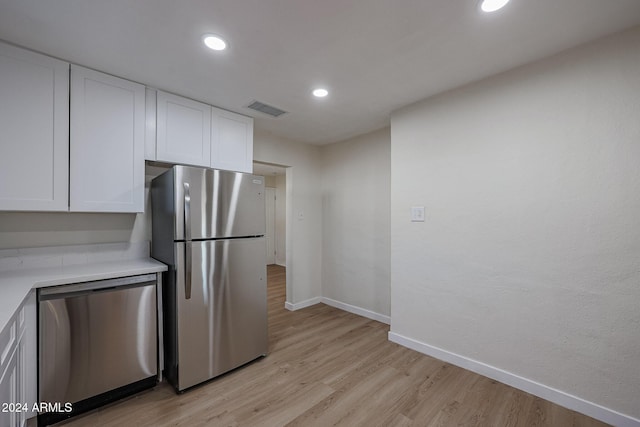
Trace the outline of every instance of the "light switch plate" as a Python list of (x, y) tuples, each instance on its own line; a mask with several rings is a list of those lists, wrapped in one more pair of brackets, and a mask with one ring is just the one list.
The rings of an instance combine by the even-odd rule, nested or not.
[(423, 206), (413, 206), (415, 207), (411, 207), (411, 221), (414, 222), (424, 222), (425, 220), (425, 207)]

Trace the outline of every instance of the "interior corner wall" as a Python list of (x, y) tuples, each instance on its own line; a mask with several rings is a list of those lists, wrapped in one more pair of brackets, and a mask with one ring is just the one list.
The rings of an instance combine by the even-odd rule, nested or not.
[[(391, 334), (431, 348), (504, 371), (631, 418), (640, 419), (640, 309), (640, 48), (640, 26), (636, 28), (429, 99), (394, 113), (391, 122)], [(410, 207), (426, 206), (426, 222), (410, 222)]]
[(287, 270), (287, 302), (294, 305), (321, 298), (321, 280), (320, 282), (322, 250), (319, 147), (290, 141), (256, 129), (254, 133), (254, 160), (288, 167), (286, 176), (287, 196), (287, 220), (289, 224), (286, 233), (287, 239), (286, 248)]
[(363, 309), (385, 317), (389, 316), (390, 255), (389, 251), (390, 231), (390, 129), (387, 128), (338, 143), (321, 147), (322, 171), (322, 229), (323, 233), (322, 258), (322, 293), (323, 297)]

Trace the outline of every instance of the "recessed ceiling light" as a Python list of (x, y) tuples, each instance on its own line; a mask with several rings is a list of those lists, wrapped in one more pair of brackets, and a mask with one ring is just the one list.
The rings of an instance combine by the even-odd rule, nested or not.
[(314, 89), (312, 93), (315, 97), (322, 98), (327, 96), (328, 95), (328, 91), (326, 89), (322, 88), (316, 88), (318, 89)]
[(226, 50), (227, 44), (221, 37), (214, 34), (205, 34), (203, 37), (203, 41), (205, 45), (209, 48), (213, 50), (219, 51)]
[(505, 6), (509, 1), (510, 0), (482, 0), (481, 3), (481, 10), (485, 12), (493, 12), (498, 10)]

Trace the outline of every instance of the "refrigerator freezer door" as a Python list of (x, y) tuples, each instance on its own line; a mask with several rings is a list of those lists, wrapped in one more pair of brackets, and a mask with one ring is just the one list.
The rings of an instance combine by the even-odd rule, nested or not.
[[(265, 246), (264, 237), (256, 238), (176, 243), (177, 265), (176, 275), (177, 345), (177, 389), (181, 391), (242, 365), (267, 353), (268, 342), (267, 327)], [(188, 300), (185, 294), (185, 245), (191, 245), (191, 294)]]
[[(182, 166), (175, 166), (173, 170), (175, 187), (173, 192), (175, 209), (174, 224), (175, 240), (183, 240), (254, 236), (265, 235), (265, 217), (264, 177), (249, 174), (211, 169)], [(186, 233), (190, 226), (190, 238)], [(185, 211), (185, 206), (190, 207)]]

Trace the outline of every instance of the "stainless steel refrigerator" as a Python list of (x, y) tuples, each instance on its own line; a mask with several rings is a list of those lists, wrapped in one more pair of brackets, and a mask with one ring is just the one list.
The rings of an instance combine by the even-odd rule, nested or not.
[(170, 266), (163, 285), (164, 349), (165, 376), (178, 392), (213, 378), (266, 354), (268, 346), (267, 317), (264, 178), (260, 176), (205, 168), (175, 166), (154, 179), (151, 184), (152, 216), (152, 256)]

